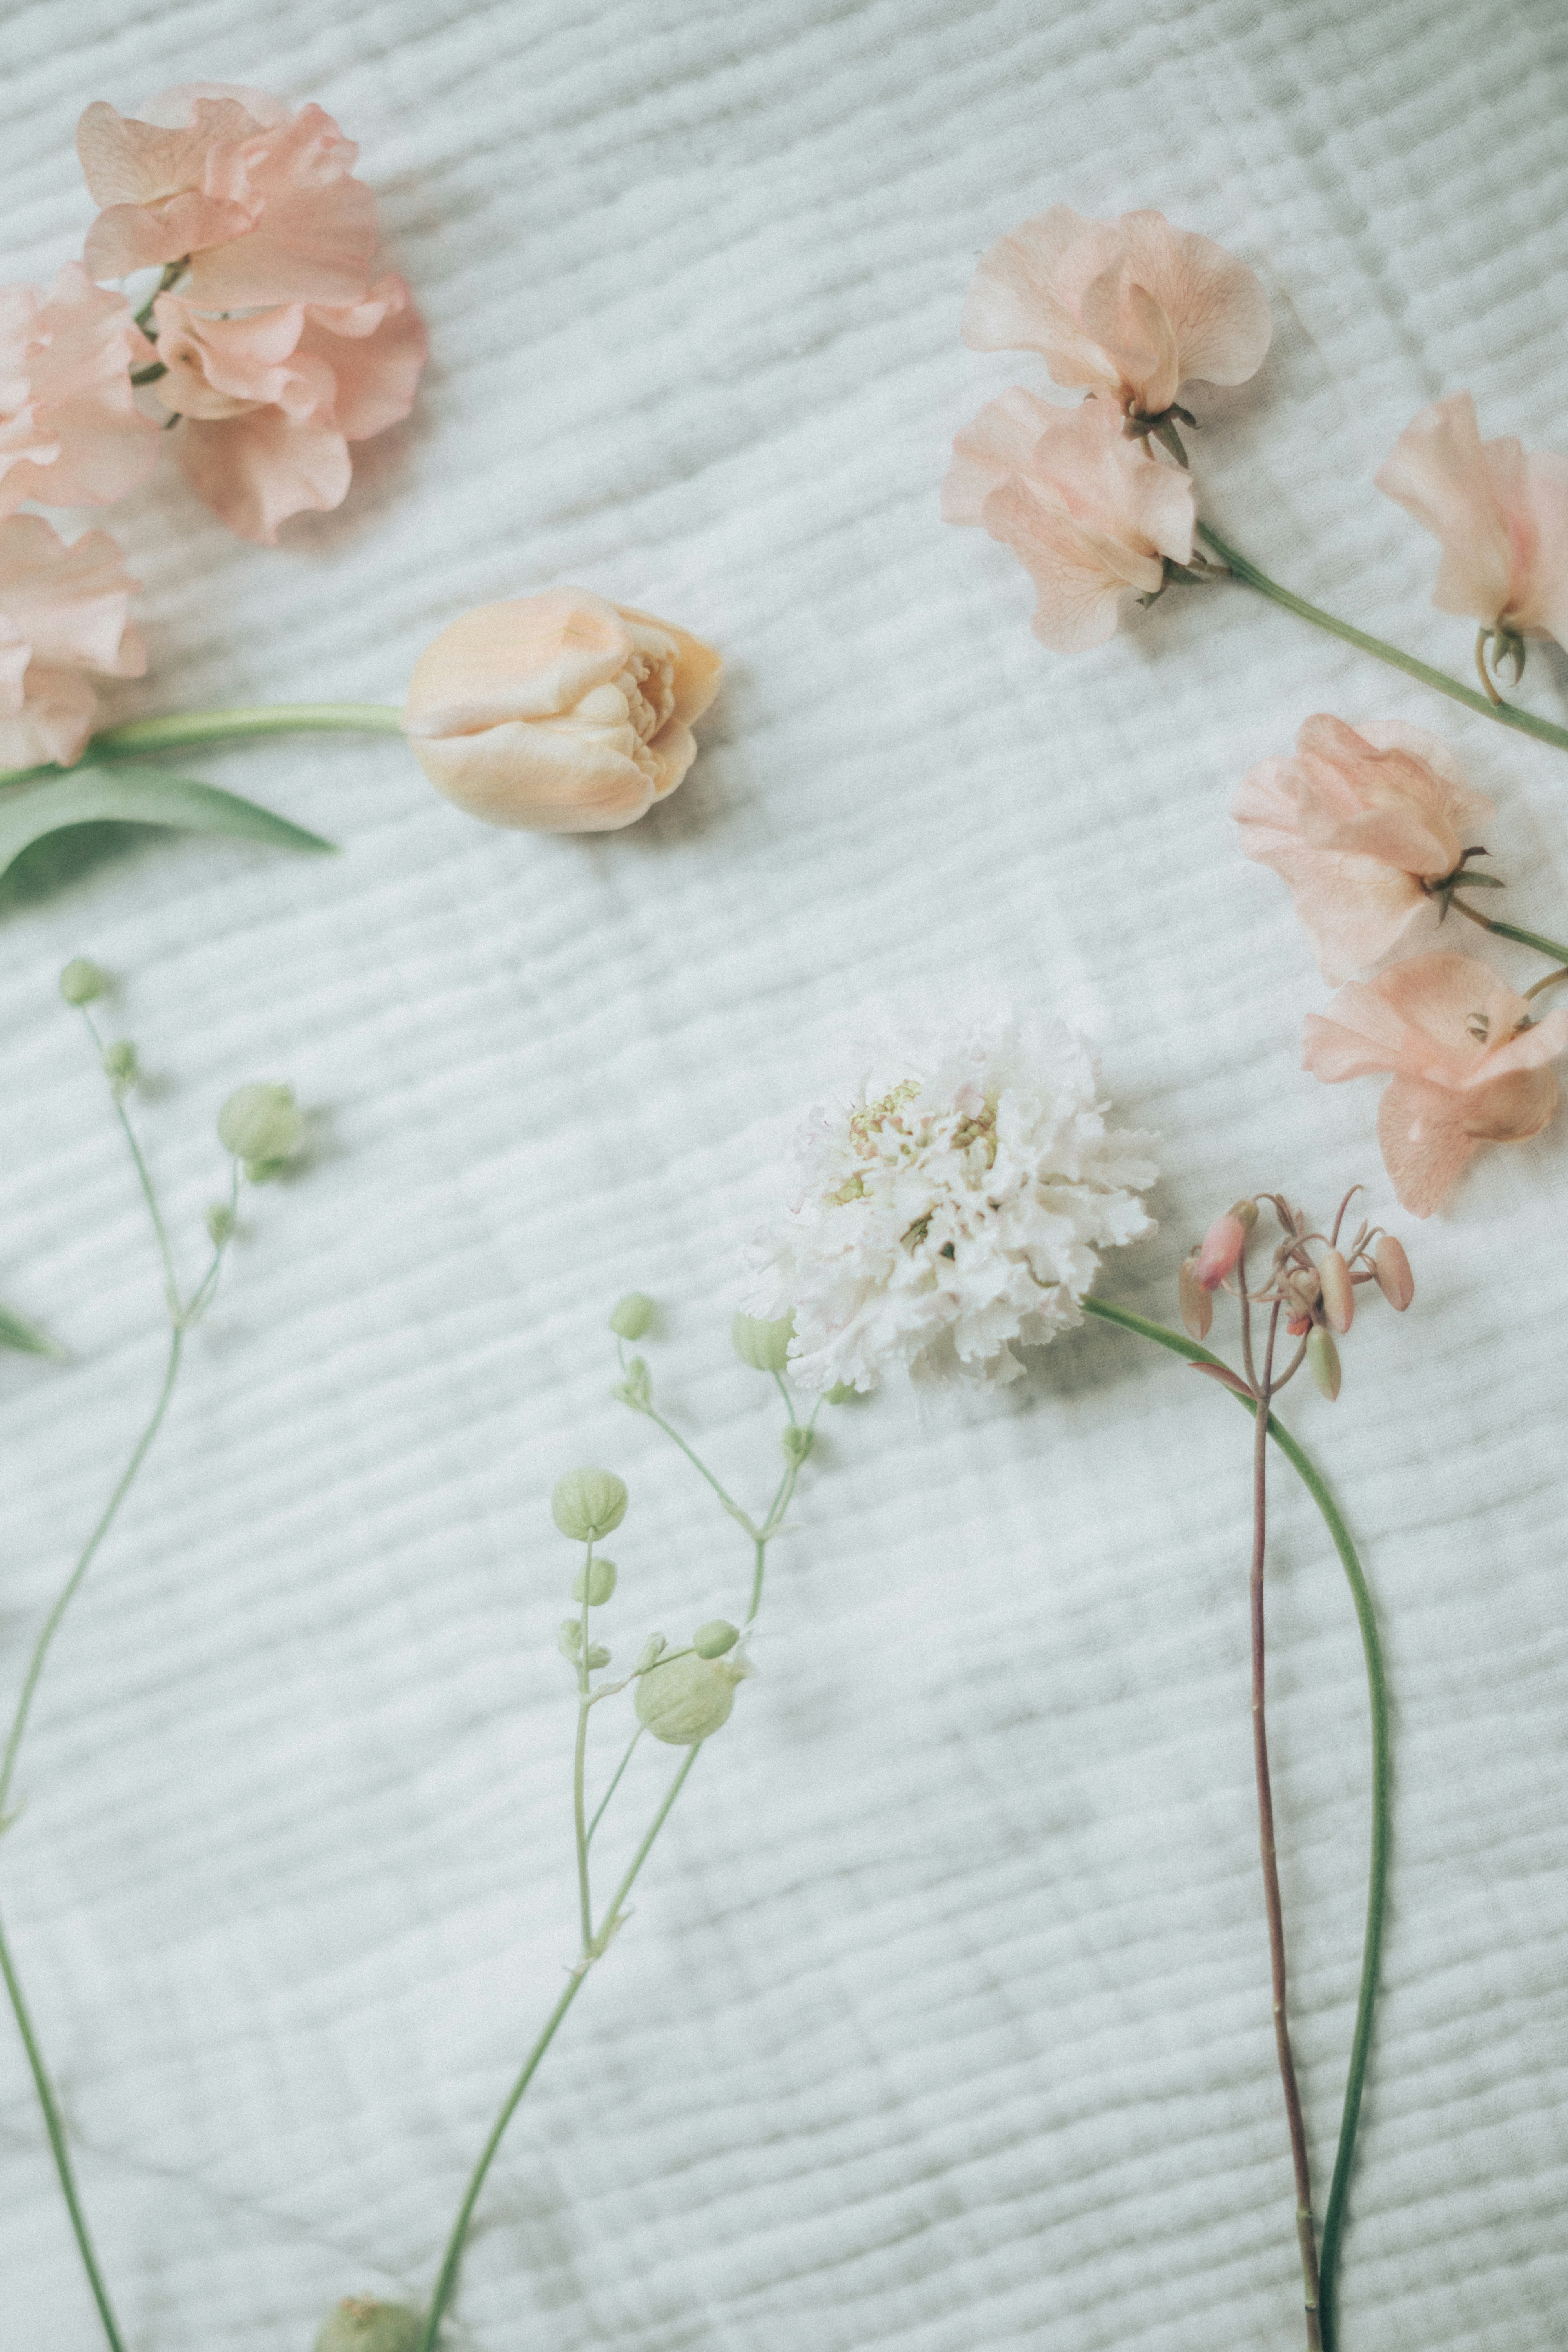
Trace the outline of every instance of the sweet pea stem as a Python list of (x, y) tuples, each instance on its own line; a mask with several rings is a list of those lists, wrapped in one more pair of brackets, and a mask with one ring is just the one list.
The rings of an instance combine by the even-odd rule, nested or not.
[(1568, 947), (1529, 930), (1484, 915), (1459, 897), (1457, 890), (1448, 902), (1452, 909), (1480, 928), (1529, 947), (1562, 964), (1568, 964)]
[[(1288, 1430), (1269, 1412), (1266, 1432), (1299, 1475), (1321, 1515), (1349, 1583), (1363, 1644), (1368, 1686), (1372, 1754), (1372, 1796), (1367, 1907), (1357, 2006), (1335, 2160), (1323, 2221), (1319, 2254), (1319, 2321), (1324, 2352), (1337, 2352), (1336, 2282), (1339, 2252), (1374, 2015), (1385, 1910), (1391, 1831), (1391, 1755), (1386, 1680), (1372, 1596), (1347, 1527), (1321, 1474)], [(1085, 1313), (1149, 1340), (1186, 1360), (1227, 1369), (1220, 1357), (1185, 1335), (1151, 1319), (1090, 1297), (1082, 1301)], [(1237, 1401), (1255, 1415), (1260, 1411), (1255, 1398), (1242, 1395)]]
[(1384, 640), (1361, 630), (1281, 586), (1230, 545), (1206, 522), (1199, 521), (1196, 530), (1237, 579), (1303, 619), (1398, 669), (1485, 717), (1568, 751), (1568, 728), (1538, 717), (1496, 696), (1469, 688)]
[[(99, 731), (89, 740), (78, 765), (101, 765), (195, 745), (300, 732), (402, 734), (402, 712), (394, 706), (355, 703), (301, 703), (242, 707), (174, 713), (130, 722)], [(0, 788), (71, 772), (52, 764), (0, 772)]]

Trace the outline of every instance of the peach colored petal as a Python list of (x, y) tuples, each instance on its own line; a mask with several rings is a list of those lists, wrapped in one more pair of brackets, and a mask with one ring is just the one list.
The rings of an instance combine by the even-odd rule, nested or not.
[(100, 214), (89, 231), (84, 247), (84, 266), (96, 280), (121, 279), (142, 268), (163, 266), (196, 249), (240, 236), (249, 229), (249, 216), (237, 206), (188, 192), (155, 210), (145, 206), (116, 205)]
[(1110, 402), (1095, 398), (1065, 411), (1016, 390), (988, 406), (955, 438), (953, 464), (944, 488), (943, 511), (950, 520), (978, 520), (992, 536), (1012, 546), (1037, 586), (1033, 631), (1053, 651), (1076, 653), (1103, 642), (1115, 632), (1128, 592), (1152, 595), (1163, 583), (1163, 556), (1185, 562), (1193, 551), (1194, 493), (1188, 475), (1151, 459), (1123, 435), (1120, 413)]
[(145, 668), (145, 653), (128, 620), (129, 597), (137, 584), (125, 572), (120, 549), (105, 532), (89, 532), (69, 548), (39, 516), (13, 516), (0, 522), (0, 767), (21, 767), (55, 760), (66, 765), (78, 757), (91, 729), (97, 701), (86, 674), (137, 676)]
[(1377, 1129), (1380, 1150), (1399, 1203), (1411, 1213), (1424, 1218), (1431, 1215), (1461, 1176), (1480, 1146), (1480, 1139), (1466, 1131), (1458, 1098), (1440, 1087), (1397, 1076), (1385, 1091), (1378, 1108)]
[(410, 411), (428, 348), (426, 333), (404, 279), (390, 274), (377, 280), (364, 302), (343, 310), (310, 306), (300, 349), (300, 358), (318, 357), (330, 370), (333, 380), (332, 415), (337, 426), (350, 443), (368, 438), (401, 421)]
[(1508, 616), (1522, 633), (1539, 630), (1563, 645), (1568, 645), (1568, 458), (1551, 451), (1526, 454), (1521, 492), (1522, 509), (1530, 516), (1532, 562), (1527, 594)]
[(1294, 757), (1267, 761), (1243, 780), (1233, 805), (1246, 855), (1275, 869), (1286, 882), (1326, 979), (1337, 982), (1407, 946), (1414, 932), (1435, 925), (1438, 910), (1426, 886), (1453, 872), (1490, 811), (1490, 803), (1468, 789), (1454, 757), (1437, 737), (1392, 722), (1372, 722), (1359, 730), (1321, 713), (1301, 727)]
[(55, 668), (30, 661), (26, 671), (26, 693), (20, 709), (13, 716), (0, 712), (0, 771), (53, 763), (68, 767), (79, 758), (93, 729), (98, 699), (89, 681), (79, 672)]
[(290, 305), (228, 319), (198, 312), (176, 294), (161, 295), (154, 304), (158, 355), (170, 373), (157, 386), (157, 397), (173, 412), (213, 420), (234, 416), (256, 405), (277, 404), (292, 417), (331, 416), (335, 385), (330, 367), (298, 353), (307, 318), (302, 305)]
[(277, 407), (265, 405), (219, 422), (186, 416), (174, 436), (183, 469), (195, 492), (238, 535), (261, 544), (275, 545), (279, 525), (299, 512), (334, 509), (348, 491), (353, 470), (345, 439), (332, 425), (309, 418), (295, 420)]
[(549, 831), (598, 831), (628, 824), (679, 785), (696, 753), (689, 723), (712, 700), (721, 666), (712, 649), (663, 620), (581, 590), (562, 589), (468, 613), (449, 626), (422, 657), (411, 682), (404, 725), (416, 755), (437, 788), (471, 813), (498, 824)]
[[(1472, 396), (1461, 392), (1431, 404), (1412, 420), (1375, 478), (1376, 486), (1409, 511), (1443, 546), (1443, 558), (1432, 602), (1439, 608), (1493, 626), (1507, 614), (1521, 630), (1546, 625), (1537, 607), (1533, 573), (1542, 534), (1535, 518), (1531, 476), (1517, 439), (1481, 443)], [(1562, 485), (1551, 466), (1534, 478), (1544, 498), (1548, 538), (1563, 518)], [(1563, 579), (1563, 559), (1554, 549), (1548, 600), (1562, 619), (1556, 586)]]
[(76, 137), (77, 151), (89, 192), (100, 208), (163, 204), (178, 194), (202, 189), (208, 152), (216, 144), (238, 142), (258, 128), (258, 119), (231, 95), (214, 100), (198, 100), (193, 91), (163, 93), (163, 99), (179, 100), (174, 121), (164, 121), (150, 108), (143, 117), (125, 117), (104, 100), (89, 104), (79, 118)]
[(6, 289), (0, 302), (0, 515), (13, 510), (28, 498), (58, 505), (110, 504), (144, 478), (157, 457), (157, 427), (137, 412), (130, 380), (131, 359), (142, 343), (123, 297), (97, 289), (78, 264), (62, 267), (47, 297), (41, 299), (27, 288)]
[(1264, 357), (1272, 332), (1266, 297), (1254, 273), (1205, 236), (1174, 229), (1157, 211), (1140, 211), (1104, 224), (1059, 205), (1000, 239), (981, 260), (964, 310), (963, 339), (976, 349), (1026, 348), (1041, 351), (1058, 383), (1105, 390), (1144, 413), (1163, 413), (1187, 377), (1230, 384), (1252, 376)]

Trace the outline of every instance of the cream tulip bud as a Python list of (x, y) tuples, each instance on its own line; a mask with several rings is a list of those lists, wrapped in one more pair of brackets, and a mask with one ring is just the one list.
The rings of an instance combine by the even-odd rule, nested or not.
[(571, 1539), (594, 1542), (611, 1533), (623, 1521), (629, 1496), (625, 1483), (615, 1474), (590, 1466), (563, 1475), (552, 1489), (552, 1514), (558, 1529)]
[(737, 1313), (731, 1324), (731, 1341), (736, 1353), (744, 1363), (763, 1373), (783, 1373), (787, 1368), (789, 1345), (794, 1333), (794, 1313), (774, 1321)]
[(725, 1723), (731, 1712), (735, 1686), (747, 1670), (729, 1657), (707, 1659), (688, 1652), (653, 1668), (638, 1682), (636, 1709), (639, 1721), (657, 1738), (670, 1745), (692, 1746), (710, 1736)]
[(108, 975), (88, 959), (78, 957), (68, 961), (61, 972), (59, 980), (60, 993), (66, 1003), (74, 1007), (83, 1006), (101, 996), (110, 985)]
[(655, 1319), (657, 1309), (655, 1301), (644, 1294), (634, 1292), (622, 1297), (609, 1318), (609, 1328), (621, 1339), (634, 1343), (646, 1335)]
[(714, 698), (723, 665), (717, 652), (677, 626), (583, 589), (563, 588), (471, 610), (452, 623), (422, 655), (412, 677), (402, 725), (412, 750), (437, 790), (476, 816), (497, 825), (549, 832), (588, 832), (625, 827), (677, 788), (696, 756), (691, 724)]
[(317, 2338), (316, 2352), (415, 2352), (424, 2329), (419, 2315), (405, 2306), (389, 2305), (374, 2298), (355, 2296), (340, 2303), (329, 2315)]
[(573, 1598), (581, 1602), (585, 1597), (590, 1606), (603, 1605), (613, 1596), (617, 1581), (616, 1565), (610, 1559), (600, 1557), (593, 1559), (591, 1565), (579, 1569), (574, 1580), (572, 1590)]
[(247, 1176), (253, 1181), (264, 1181), (301, 1153), (305, 1139), (305, 1120), (290, 1087), (281, 1084), (254, 1083), (240, 1087), (224, 1104), (217, 1117), (217, 1135), (225, 1149), (244, 1164)]

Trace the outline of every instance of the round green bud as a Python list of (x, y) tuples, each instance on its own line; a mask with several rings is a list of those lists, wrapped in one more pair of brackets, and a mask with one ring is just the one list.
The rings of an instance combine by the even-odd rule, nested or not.
[(609, 1663), (612, 1654), (608, 1647), (596, 1643), (590, 1645), (585, 1654), (585, 1664), (591, 1669), (602, 1668)]
[(582, 1623), (579, 1618), (570, 1617), (562, 1621), (558, 1628), (557, 1642), (563, 1654), (574, 1659), (582, 1647), (583, 1638)]
[(853, 1400), (861, 1393), (853, 1383), (838, 1383), (826, 1391), (825, 1402), (831, 1405), (842, 1405)]
[(612, 1532), (624, 1519), (628, 1501), (627, 1486), (617, 1475), (601, 1469), (587, 1467), (570, 1472), (557, 1481), (552, 1496), (552, 1513), (556, 1527), (565, 1537), (581, 1541), (597, 1540)]
[(216, 1247), (222, 1247), (233, 1234), (236, 1223), (235, 1212), (228, 1203), (213, 1203), (207, 1209), (204, 1219), (209, 1237)]
[(768, 1320), (737, 1313), (731, 1324), (731, 1341), (738, 1357), (750, 1367), (764, 1373), (782, 1373), (787, 1367), (789, 1344), (794, 1333), (794, 1312), (779, 1320)]
[(653, 1665), (662, 1654), (668, 1645), (666, 1638), (662, 1633), (655, 1633), (649, 1636), (638, 1654), (633, 1669), (635, 1674), (641, 1675)]
[(715, 1620), (703, 1624), (692, 1636), (692, 1646), (699, 1657), (709, 1660), (721, 1657), (733, 1648), (740, 1638), (739, 1629), (728, 1621)]
[(341, 2302), (330, 2314), (317, 2339), (316, 2352), (416, 2352), (424, 2330), (419, 2315), (408, 2307), (385, 2304), (374, 2298), (354, 2296)]
[(105, 993), (110, 984), (107, 974), (87, 958), (74, 958), (63, 968), (58, 983), (61, 996), (68, 1005), (79, 1007), (91, 1003)]
[(305, 1122), (291, 1088), (285, 1085), (256, 1082), (240, 1087), (224, 1103), (217, 1118), (217, 1135), (225, 1149), (245, 1164), (247, 1175), (253, 1181), (264, 1181), (301, 1153), (305, 1139)]
[(579, 1568), (572, 1586), (573, 1598), (580, 1602), (586, 1597), (590, 1606), (597, 1606), (608, 1601), (616, 1588), (617, 1571), (615, 1562), (606, 1558), (595, 1558), (590, 1569)]
[(731, 1712), (735, 1686), (744, 1672), (728, 1658), (706, 1659), (688, 1653), (655, 1667), (638, 1681), (636, 1709), (639, 1721), (658, 1740), (688, 1748), (710, 1737), (724, 1724)]
[(810, 1428), (792, 1423), (783, 1430), (780, 1437), (781, 1448), (787, 1461), (797, 1466), (805, 1462), (812, 1451), (815, 1442), (815, 1433)]
[(657, 1313), (656, 1302), (644, 1294), (634, 1292), (622, 1297), (609, 1318), (609, 1328), (623, 1340), (637, 1341), (649, 1330)]

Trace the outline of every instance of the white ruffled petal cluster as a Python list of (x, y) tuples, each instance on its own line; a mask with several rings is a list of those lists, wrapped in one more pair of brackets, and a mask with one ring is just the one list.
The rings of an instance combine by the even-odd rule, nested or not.
[(886, 1369), (901, 1363), (919, 1380), (953, 1373), (1003, 1383), (1022, 1372), (1013, 1344), (1040, 1345), (1082, 1320), (1079, 1306), (1098, 1271), (1100, 1249), (1133, 1241), (1154, 1230), (1138, 1194), (1157, 1178), (1146, 1135), (1110, 1130), (1087, 1046), (1064, 1024), (1008, 1021), (963, 1025), (881, 1048), (853, 1095), (813, 1111), (796, 1140), (797, 1192), (791, 1207), (752, 1246), (751, 1312), (795, 1318), (790, 1371), (807, 1389), (871, 1388)]

